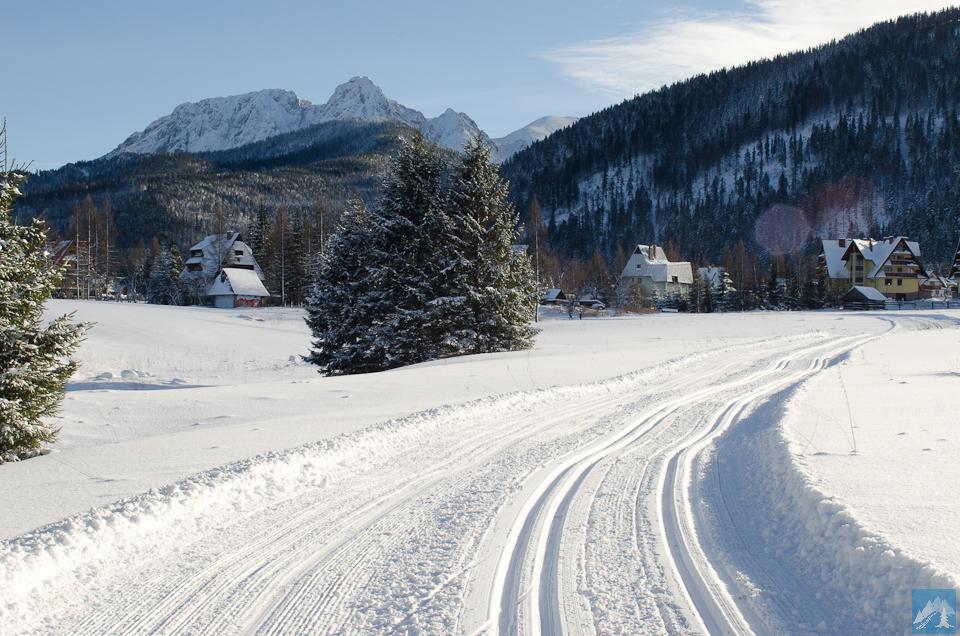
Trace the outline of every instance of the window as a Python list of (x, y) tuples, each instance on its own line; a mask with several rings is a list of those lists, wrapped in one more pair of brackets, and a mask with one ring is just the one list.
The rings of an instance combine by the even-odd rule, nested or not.
[(672, 282), (674, 283), (678, 283), (678, 278), (677, 276), (673, 276), (672, 278)]
[(237, 256), (241, 256), (243, 255), (243, 251), (241, 250), (235, 250), (234, 253)]
[(890, 278), (886, 278), (885, 281), (885, 285), (889, 286), (893, 284), (892, 279)]
[(903, 285), (903, 279), (898, 279), (897, 282), (898, 287)]

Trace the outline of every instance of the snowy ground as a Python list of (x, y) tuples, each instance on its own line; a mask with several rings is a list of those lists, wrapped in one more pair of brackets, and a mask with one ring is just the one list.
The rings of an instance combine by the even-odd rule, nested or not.
[[(58, 302), (52, 312), (78, 308), (81, 318), (98, 322), (79, 355), (84, 365), (69, 389), (57, 453), (0, 468), (0, 537), (0, 633), (328, 633), (410, 632), (595, 633), (902, 633), (909, 625), (910, 604), (896, 613), (911, 584), (956, 585), (959, 546), (948, 538), (958, 519), (951, 498), (957, 467), (929, 468), (933, 455), (948, 457), (956, 436), (956, 376), (960, 369), (960, 312), (821, 313), (688, 316), (666, 315), (630, 319), (545, 321), (534, 351), (462, 358), (367, 376), (322, 379), (295, 357), (308, 347), (309, 337), (296, 311), (233, 311)], [(838, 373), (857, 428), (834, 390)], [(914, 421), (888, 436), (890, 422)], [(857, 455), (844, 446), (856, 433)], [(929, 412), (906, 406), (919, 401), (930, 405)], [(891, 466), (912, 479), (895, 479)]]

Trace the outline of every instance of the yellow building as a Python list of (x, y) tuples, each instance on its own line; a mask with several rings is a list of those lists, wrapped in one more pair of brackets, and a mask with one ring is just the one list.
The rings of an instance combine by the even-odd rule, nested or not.
[(919, 244), (903, 236), (885, 238), (881, 240), (865, 239), (823, 239), (822, 244), (821, 261), (826, 270), (831, 291), (844, 294), (851, 286), (865, 286), (874, 288), (892, 300), (914, 300), (919, 297), (920, 285), (926, 274), (920, 258), (921, 254)]

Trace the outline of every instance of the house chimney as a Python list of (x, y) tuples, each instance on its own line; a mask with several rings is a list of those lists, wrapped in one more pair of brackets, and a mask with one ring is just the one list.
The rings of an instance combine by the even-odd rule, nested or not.
[(656, 245), (651, 243), (648, 248), (648, 259), (651, 261), (656, 261)]
[(846, 240), (842, 238), (838, 240), (839, 247), (843, 248), (846, 247)]

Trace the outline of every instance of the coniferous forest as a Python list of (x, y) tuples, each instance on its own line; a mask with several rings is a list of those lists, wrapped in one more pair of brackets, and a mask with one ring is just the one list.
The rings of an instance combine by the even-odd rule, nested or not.
[(526, 213), (536, 197), (552, 248), (563, 254), (588, 260), (597, 251), (611, 263), (619, 250), (648, 242), (672, 243), (686, 260), (717, 262), (740, 241), (762, 258), (783, 253), (782, 237), (769, 237), (767, 217), (791, 220), (787, 228), (778, 223), (774, 230), (798, 234), (802, 248), (813, 249), (813, 239), (826, 236), (907, 234), (921, 241), (927, 263), (948, 262), (960, 238), (960, 83), (960, 9), (884, 22), (822, 47), (693, 78), (626, 101), (593, 114), (516, 154), (502, 168), (518, 208)]

